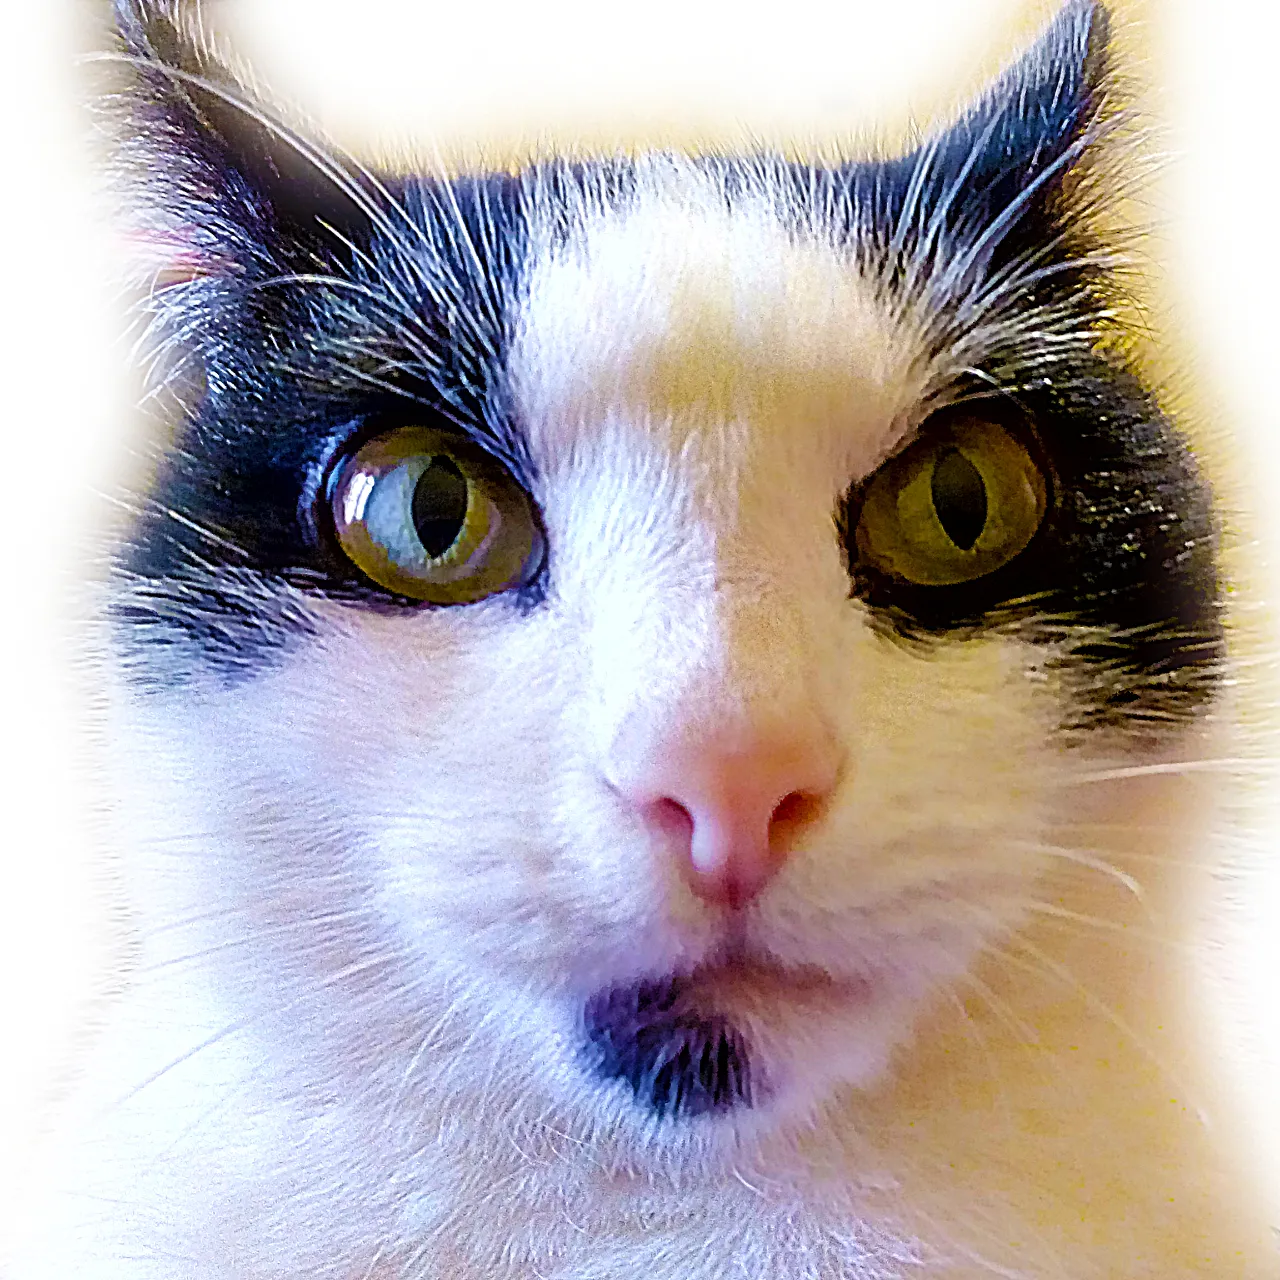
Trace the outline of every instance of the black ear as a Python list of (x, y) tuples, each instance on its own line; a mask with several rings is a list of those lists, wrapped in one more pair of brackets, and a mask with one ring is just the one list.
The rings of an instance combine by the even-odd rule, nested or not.
[(1052, 238), (1060, 196), (1074, 171), (1097, 141), (1109, 116), (1107, 54), (1109, 14), (1099, 0), (1069, 0), (1037, 41), (956, 124), (929, 137), (916, 151), (889, 165), (876, 221), (902, 260), (930, 260), (933, 273), (950, 273), (952, 286), (971, 283), (990, 268)]
[(199, 6), (177, 0), (115, 0), (119, 81), (113, 97), (118, 170), (135, 259), (148, 286), (182, 284), (200, 279), (243, 278), (283, 269), (318, 244), (339, 242), (332, 232), (364, 223), (376, 200), (376, 187), (363, 172), (297, 132), (258, 101), (221, 59), (199, 21)]

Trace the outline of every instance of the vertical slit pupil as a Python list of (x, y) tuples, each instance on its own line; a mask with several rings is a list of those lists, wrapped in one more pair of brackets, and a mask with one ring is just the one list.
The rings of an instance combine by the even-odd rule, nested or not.
[(935, 511), (944, 531), (960, 550), (970, 550), (979, 538), (987, 522), (988, 506), (986, 489), (980, 472), (958, 449), (949, 448), (936, 460), (931, 480), (931, 495)]
[(436, 559), (445, 554), (457, 539), (464, 526), (468, 504), (468, 482), (451, 459), (442, 454), (431, 458), (415, 487), (412, 500), (412, 518), (415, 530), (428, 555)]

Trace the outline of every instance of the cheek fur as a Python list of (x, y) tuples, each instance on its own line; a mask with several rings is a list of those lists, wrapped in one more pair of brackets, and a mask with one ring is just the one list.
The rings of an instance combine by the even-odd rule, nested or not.
[[(443, 973), (471, 973), (484, 1017), (496, 999), (531, 999), (528, 1032), (543, 1040), (575, 999), (603, 984), (697, 966), (721, 937), (716, 915), (694, 900), (649, 831), (601, 782), (601, 732), (581, 708), (608, 701), (568, 658), (585, 644), (554, 611), (517, 624), (494, 611), (491, 617), (446, 612), (348, 625), (258, 680), (211, 702), (204, 774), (209, 813), (242, 863), (224, 868), (223, 893), (242, 893), (268, 927), (347, 915), (312, 934), (316, 983), (364, 955), (382, 956), (400, 987), (438, 983)], [(963, 970), (976, 949), (1012, 926), (1041, 866), (1036, 856), (1061, 766), (1053, 697), (1035, 676), (1045, 657), (1019, 641), (989, 638), (930, 652), (912, 651), (874, 631), (856, 604), (846, 603), (808, 662), (815, 668), (845, 673), (825, 705), (851, 766), (821, 820), (807, 830), (748, 919), (750, 944), (785, 964), (879, 984), (875, 1007), (821, 1008), (800, 1023), (746, 1009), (763, 1052), (777, 1063), (800, 1063), (816, 1038), (836, 1044), (857, 1026), (859, 1080), (883, 1070), (887, 1047), (904, 1038), (919, 999)], [(745, 683), (773, 651), (756, 633), (730, 666)]]
[[(485, 350), (495, 366), (462, 377), (482, 399), (470, 425), (531, 492), (543, 519), (549, 555), (536, 603), (521, 610), (498, 598), (461, 609), (380, 609), (300, 586), (256, 633), (223, 615), (262, 619), (274, 588), (317, 550), (297, 544), (296, 511), (264, 521), (257, 495), (286, 490), (274, 446), (245, 462), (242, 424), (203, 423), (210, 474), (178, 468), (166, 483), (187, 500), (232, 501), (228, 526), (247, 536), (264, 570), (248, 576), (180, 565), (206, 592), (209, 617), (185, 629), (194, 648), (244, 661), (242, 683), (225, 682), (175, 735), (191, 742), (198, 818), (234, 856), (214, 892), (256, 926), (294, 981), (331, 992), (378, 989), (411, 1019), (433, 1017), (443, 989), (460, 977), (475, 1035), (556, 1044), (594, 992), (674, 982), (672, 1001), (710, 999), (748, 1029), (772, 1079), (818, 1079), (805, 1056), (833, 1060), (825, 1078), (872, 1084), (928, 999), (1017, 927), (1051, 858), (1046, 841), (1073, 765), (1063, 715), (1088, 645), (1008, 622), (1048, 595), (1037, 580), (1010, 589), (1008, 618), (996, 607), (904, 627), (887, 600), (859, 588), (841, 504), (928, 415), (949, 358), (978, 367), (999, 325), (949, 338), (934, 322), (946, 290), (966, 288), (950, 266), (980, 247), (950, 246), (939, 222), (896, 287), (858, 237), (798, 208), (783, 169), (766, 164), (744, 185), (713, 166), (666, 157), (627, 166), (626, 197), (589, 199), (569, 217), (537, 182), (463, 185), (468, 206), (504, 198), (521, 248), (501, 269), (474, 258), (453, 284), (502, 284), (488, 305), (451, 311), (495, 327), (470, 334), (462, 362)], [(610, 755), (638, 724), (661, 746), (702, 747), (726, 726), (803, 723), (830, 740), (835, 783), (793, 832), (768, 889), (728, 924), (676, 865), (685, 856), (610, 779)], [(857, 997), (751, 998), (730, 970), (746, 958), (766, 989), (819, 974)], [(1106, 420), (1086, 387), (1073, 402), (1048, 379), (1044, 416), (1072, 441), (1082, 420)], [(172, 583), (175, 553), (153, 528), (133, 565), (139, 581)], [(1040, 557), (1056, 591), (1066, 562), (1051, 546)], [(1075, 616), (1071, 591), (1044, 604), (1046, 614)], [(494, 1031), (494, 1011), (516, 1003), (519, 1025)], [(314, 441), (298, 430), (290, 467), (302, 466)], [(963, 295), (981, 316), (1008, 299)], [(160, 625), (138, 604), (127, 620)], [(1130, 599), (1114, 584), (1094, 597)]]

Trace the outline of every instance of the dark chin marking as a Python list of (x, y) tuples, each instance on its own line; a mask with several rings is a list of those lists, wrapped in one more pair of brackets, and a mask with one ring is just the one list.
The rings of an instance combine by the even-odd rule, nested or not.
[(745, 1040), (722, 1018), (698, 1013), (684, 998), (688, 983), (677, 978), (661, 981), (646, 981), (627, 987), (609, 989), (591, 998), (584, 1007), (585, 1055), (593, 1071), (604, 1079), (626, 1082), (639, 1105), (657, 1117), (679, 1119), (752, 1107), (750, 1064)]

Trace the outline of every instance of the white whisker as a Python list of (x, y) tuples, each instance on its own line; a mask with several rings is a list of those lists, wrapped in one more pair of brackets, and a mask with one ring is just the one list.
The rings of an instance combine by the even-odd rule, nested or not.
[(1062, 785), (1071, 786), (1150, 777), (1224, 773), (1248, 777), (1272, 777), (1280, 766), (1273, 760), (1223, 757), (1219, 758), (1120, 766), (1083, 773), (1066, 777)]

